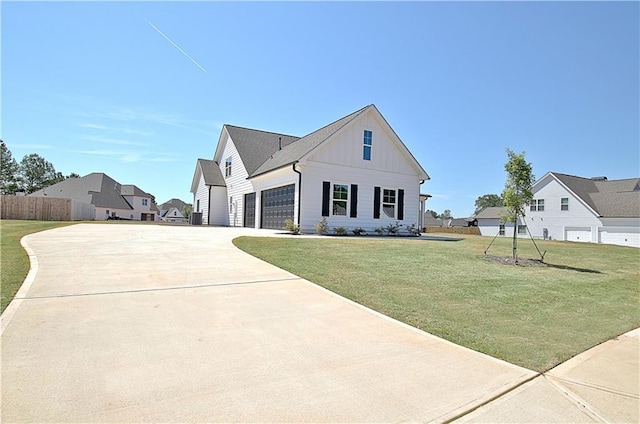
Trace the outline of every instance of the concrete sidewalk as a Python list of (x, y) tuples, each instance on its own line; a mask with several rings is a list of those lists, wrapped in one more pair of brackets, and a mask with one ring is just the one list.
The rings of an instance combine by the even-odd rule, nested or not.
[(276, 232), (227, 228), (80, 224), (26, 236), (34, 267), (17, 296), (2, 316), (2, 422), (383, 422), (416, 421), (441, 422), (457, 419), (466, 422), (638, 422), (638, 329), (589, 351), (542, 375), (447, 342), (379, 314), (237, 250), (230, 241), (240, 235), (277, 236)]
[(617, 338), (601, 344), (573, 358), (500, 398), (463, 417), (460, 422), (511, 423), (518, 422), (571, 423), (599, 422), (604, 423), (640, 423), (640, 329), (636, 329)]
[(241, 234), (273, 235), (273, 232), (225, 228), (79, 224), (26, 236), (26, 243), (37, 257), (37, 274), (3, 316), (2, 351), (2, 422), (364, 422), (445, 421), (459, 416), (533, 377), (535, 373), (445, 341), (371, 311), (235, 249), (230, 240)]

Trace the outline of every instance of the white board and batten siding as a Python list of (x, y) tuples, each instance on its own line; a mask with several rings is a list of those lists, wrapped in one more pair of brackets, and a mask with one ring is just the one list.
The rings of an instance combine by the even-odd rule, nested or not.
[[(395, 135), (390, 132), (386, 124), (380, 122), (375, 113), (366, 113), (341, 130), (314, 152), (299, 166), (303, 173), (302, 188), (302, 213), (301, 229), (306, 232), (313, 231), (316, 223), (322, 219), (323, 182), (327, 181), (332, 184), (344, 184), (349, 186), (347, 216), (333, 215), (331, 210), (327, 220), (329, 228), (340, 227), (351, 229), (358, 227), (371, 231), (375, 228), (399, 222), (403, 230), (406, 225), (418, 225), (420, 205), (420, 184), (416, 177), (420, 172), (412, 165), (411, 160), (395, 140)], [(388, 217), (381, 211), (379, 220), (374, 218), (374, 187), (380, 187), (382, 193), (384, 189), (396, 190), (396, 209), (394, 218)], [(372, 131), (371, 160), (363, 160), (364, 130)], [(352, 184), (358, 185), (357, 206), (357, 218), (351, 218), (350, 206)], [(397, 220), (399, 190), (404, 190), (404, 219)]]
[[(226, 225), (233, 226), (243, 226), (244, 200), (244, 194), (249, 193), (254, 191), (252, 183), (248, 178), (248, 173), (230, 136), (226, 133), (225, 135), (224, 146), (220, 155), (217, 159), (221, 172), (225, 179), (226, 185), (226, 199), (224, 203), (226, 208)], [(231, 158), (231, 175), (227, 177), (225, 173), (226, 163), (227, 158)], [(217, 216), (218, 210), (215, 211)]]
[(197, 213), (202, 213), (202, 224), (208, 225), (210, 220), (209, 211), (209, 186), (205, 185), (204, 177), (201, 173), (198, 177), (199, 179), (196, 192), (194, 196), (193, 206), (194, 210), (193, 211)]

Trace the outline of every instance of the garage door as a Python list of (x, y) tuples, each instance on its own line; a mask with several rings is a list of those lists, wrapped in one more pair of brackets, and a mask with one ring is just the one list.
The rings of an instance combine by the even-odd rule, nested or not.
[(630, 230), (610, 228), (605, 227), (601, 230), (600, 235), (600, 242), (606, 244), (611, 244), (634, 247), (640, 247), (640, 233)]
[(293, 221), (294, 215), (295, 184), (262, 191), (261, 198), (261, 228), (274, 229), (283, 229), (285, 225), (285, 221), (289, 219)]
[(255, 217), (256, 197), (256, 193), (249, 193), (244, 195), (244, 227), (255, 228)]
[(566, 228), (566, 235), (565, 240), (569, 241), (580, 242), (591, 242), (591, 229), (587, 227), (583, 228)]

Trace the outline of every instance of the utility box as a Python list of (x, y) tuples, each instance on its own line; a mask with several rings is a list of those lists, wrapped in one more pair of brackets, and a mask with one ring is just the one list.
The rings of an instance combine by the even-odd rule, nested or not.
[(193, 225), (202, 225), (202, 212), (192, 212), (190, 216), (190, 224)]

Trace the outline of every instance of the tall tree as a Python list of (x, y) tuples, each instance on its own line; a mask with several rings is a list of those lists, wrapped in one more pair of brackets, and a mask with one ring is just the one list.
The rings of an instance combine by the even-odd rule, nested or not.
[(519, 217), (525, 218), (525, 206), (530, 203), (533, 198), (533, 194), (531, 188), (535, 180), (532, 170), (532, 165), (525, 160), (525, 151), (518, 155), (509, 149), (505, 149), (509, 159), (505, 164), (505, 169), (507, 174), (507, 178), (502, 195), (504, 205), (507, 209), (506, 214), (503, 219), (514, 224), (513, 239), (513, 258), (517, 260), (517, 223)]
[(444, 219), (448, 219), (453, 218), (449, 209), (447, 209), (443, 211), (443, 212), (440, 216), (440, 218)]
[(427, 215), (431, 215), (432, 217), (436, 219), (439, 218), (439, 214), (436, 212), (432, 210), (427, 210), (426, 213)]
[(60, 172), (56, 172), (53, 164), (49, 162), (37, 154), (34, 153), (24, 156), (20, 164), (20, 171), (21, 183), (27, 194), (32, 193), (48, 186), (64, 180), (64, 176)]
[(487, 207), (496, 207), (503, 206), (503, 198), (496, 194), (486, 194), (478, 197), (475, 202), (475, 207), (474, 216), (478, 213), (483, 209)]
[(16, 160), (12, 156), (12, 154), (4, 142), (5, 141), (0, 140), (1, 149), (0, 156), (1, 161), (0, 190), (1, 194), (14, 194), (19, 187), (19, 166)]

